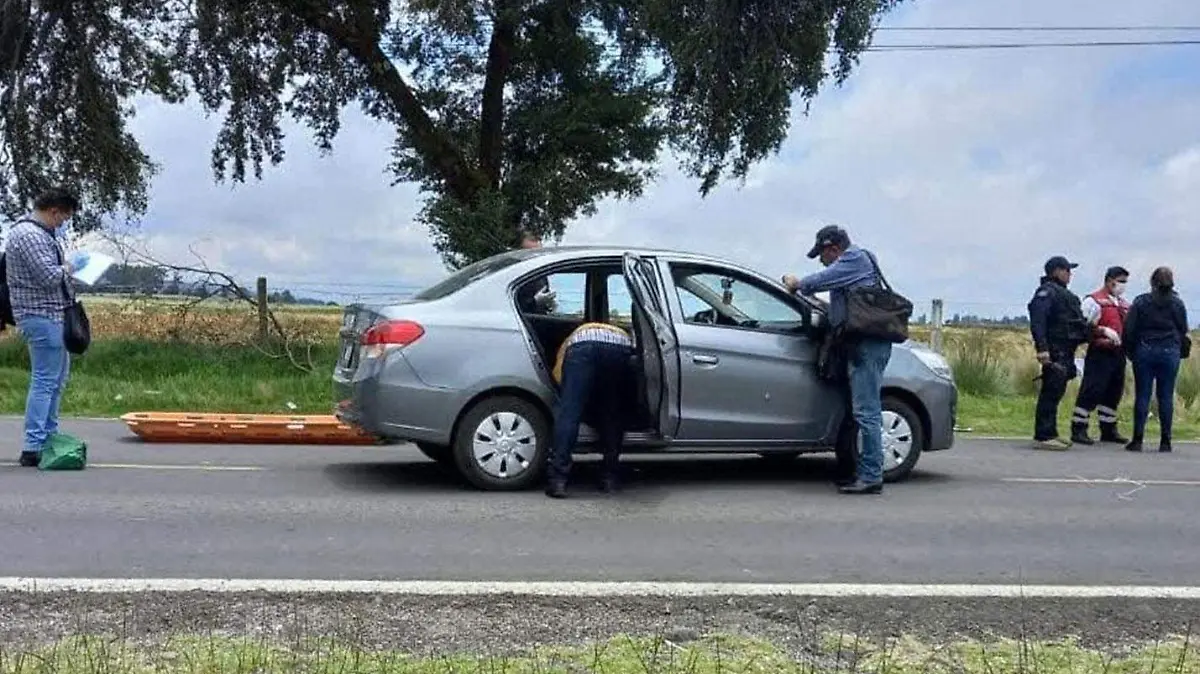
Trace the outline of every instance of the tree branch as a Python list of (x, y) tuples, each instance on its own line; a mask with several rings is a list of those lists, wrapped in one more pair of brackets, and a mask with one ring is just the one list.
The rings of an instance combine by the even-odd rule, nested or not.
[[(127, 264), (143, 264), (174, 272), (190, 274), (200, 277), (204, 293), (176, 306), (176, 315), (181, 322), (185, 322), (190, 310), (223, 291), (239, 301), (247, 304), (258, 310), (257, 296), (238, 283), (231, 274), (211, 268), (200, 254), (189, 245), (189, 250), (197, 261), (196, 266), (171, 264), (158, 259), (145, 251), (139, 250), (117, 236), (106, 236), (105, 239), (117, 249), (119, 257)], [(311, 343), (304, 345), (304, 360), (297, 353), (294, 335), (285, 328), (275, 311), (268, 306), (266, 310), (269, 322), (278, 339), (279, 352), (271, 351), (271, 343), (263, 344), (253, 341), (253, 346), (266, 356), (277, 359), (286, 359), (294, 367), (306, 373), (315, 372), (316, 366), (313, 360)], [(208, 292), (209, 285), (216, 285), (221, 289), (216, 292)]]
[(479, 151), (479, 166), (491, 188), (499, 188), (503, 147), (504, 91), (511, 65), (515, 39), (515, 24), (510, 3), (505, 0), (494, 0), (495, 14), (489, 47), (485, 78), (482, 94)]
[(292, 11), (311, 28), (323, 34), (366, 68), (368, 77), (373, 87), (390, 101), (412, 133), (414, 148), (434, 166), (449, 190), (458, 199), (470, 204), (485, 183), (478, 171), (468, 163), (465, 157), (449, 136), (436, 126), (411, 87), (403, 78), (381, 47), (378, 34), (368, 35), (355, 30), (329, 13), (328, 4), (306, 0), (275, 0)]

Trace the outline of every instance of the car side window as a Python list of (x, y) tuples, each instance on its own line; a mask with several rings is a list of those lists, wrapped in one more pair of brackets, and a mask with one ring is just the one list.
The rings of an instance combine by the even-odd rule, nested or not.
[(766, 286), (756, 279), (712, 269), (672, 266), (672, 277), (679, 296), (683, 319), (687, 323), (786, 332), (791, 332), (807, 327), (810, 322), (809, 316), (801, 309), (786, 301), (779, 292)]
[(606, 302), (608, 309), (608, 322), (628, 329), (632, 329), (633, 300), (628, 288), (628, 284), (622, 272), (613, 272), (606, 277)]
[(522, 313), (578, 319), (584, 319), (586, 306), (586, 272), (558, 272), (533, 278), (521, 285), (516, 292), (517, 304)]

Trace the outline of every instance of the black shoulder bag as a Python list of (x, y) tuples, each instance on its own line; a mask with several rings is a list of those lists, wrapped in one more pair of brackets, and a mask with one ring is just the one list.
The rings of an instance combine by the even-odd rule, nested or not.
[[(65, 347), (70, 354), (81, 355), (89, 348), (91, 340), (90, 322), (83, 305), (76, 297), (64, 272), (62, 284), (68, 304), (63, 313), (63, 334)], [(59, 259), (60, 267), (65, 267), (62, 251), (55, 240), (55, 249)]]
[(853, 287), (847, 290), (847, 316), (843, 331), (846, 337), (877, 339), (899, 344), (909, 339), (909, 323), (913, 310), (913, 305), (908, 299), (895, 292), (885, 279), (873, 254), (863, 250), (870, 260), (876, 275), (876, 284)]

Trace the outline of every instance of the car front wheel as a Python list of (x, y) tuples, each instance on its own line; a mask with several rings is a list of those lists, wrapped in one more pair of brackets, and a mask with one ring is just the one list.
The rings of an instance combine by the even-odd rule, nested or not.
[(509, 491), (529, 488), (541, 479), (550, 441), (550, 425), (545, 413), (535, 405), (520, 398), (509, 396), (499, 396), (482, 400), (472, 407), (461, 419), (454, 438), (453, 453), (454, 463), (467, 481), (480, 490)]
[(882, 441), (884, 456), (884, 481), (894, 482), (906, 479), (911, 473), (918, 461), (924, 446), (923, 428), (920, 417), (912, 407), (901, 399), (886, 396), (883, 400), (882, 429)]
[[(882, 400), (881, 438), (883, 451), (883, 469), (885, 482), (897, 482), (908, 478), (918, 462), (925, 442), (923, 427), (918, 413), (902, 399), (892, 396), (884, 396)], [(854, 457), (858, 449), (858, 437), (857, 428), (853, 418), (847, 418), (837, 449), (837, 455), (840, 473), (847, 474), (853, 471)]]

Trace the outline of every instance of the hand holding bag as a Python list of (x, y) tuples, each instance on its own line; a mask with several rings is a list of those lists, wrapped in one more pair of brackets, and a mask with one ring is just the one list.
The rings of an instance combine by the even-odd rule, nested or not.
[(909, 323), (913, 310), (913, 305), (909, 300), (894, 291), (885, 279), (873, 254), (864, 250), (870, 260), (876, 275), (876, 284), (853, 287), (847, 290), (847, 314), (844, 332), (847, 337), (877, 339), (899, 344), (909, 339)]

